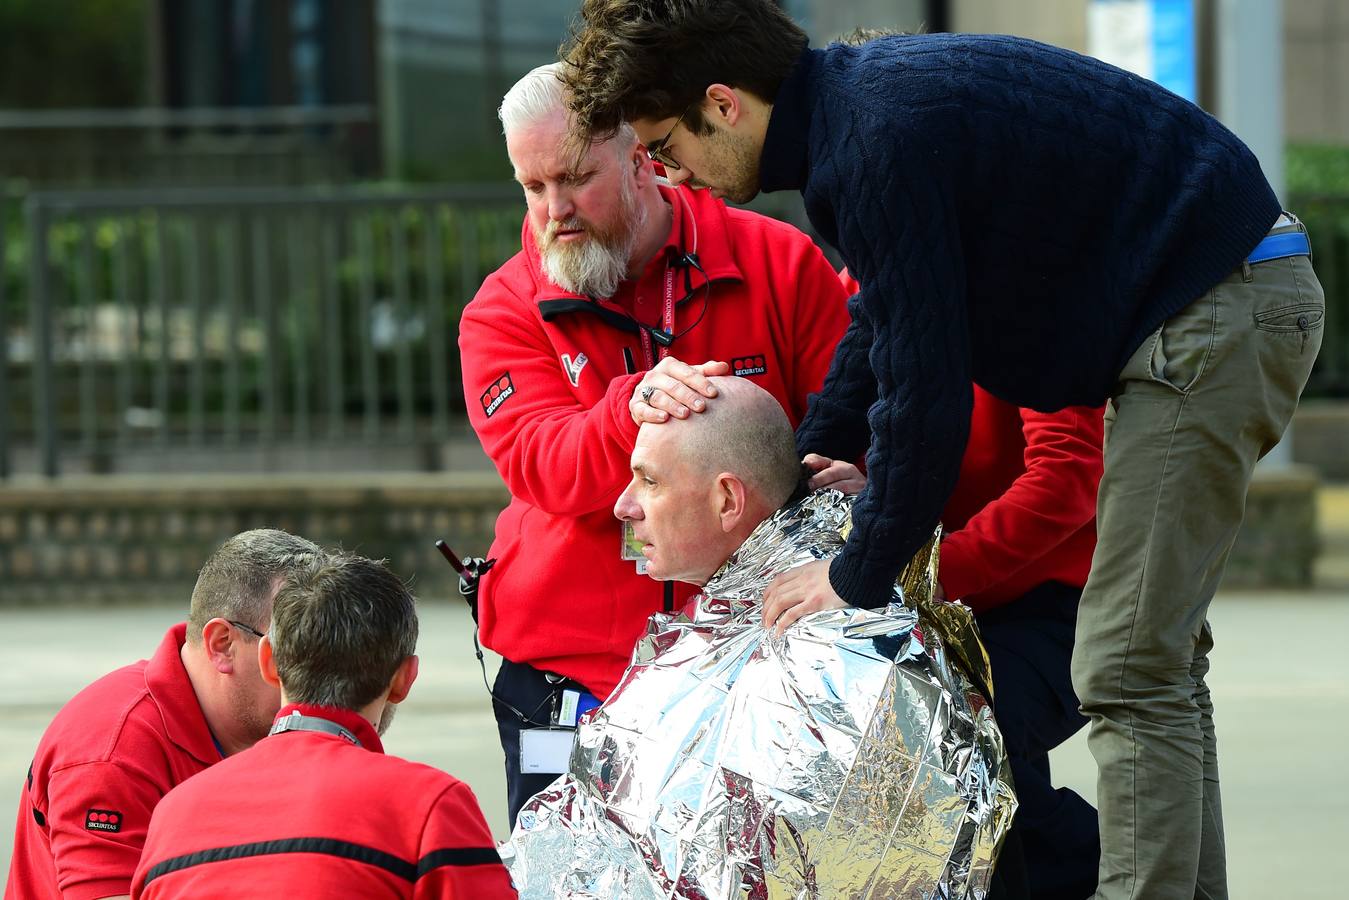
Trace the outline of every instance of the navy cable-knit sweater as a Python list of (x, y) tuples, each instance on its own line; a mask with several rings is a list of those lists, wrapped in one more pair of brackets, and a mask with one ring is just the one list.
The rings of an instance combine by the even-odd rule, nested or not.
[(853, 460), (867, 447), (868, 484), (855, 504), (853, 533), (828, 573), (836, 593), (855, 606), (881, 606), (898, 571), (929, 536), (955, 483), (971, 417), (971, 379), (1007, 402), (1044, 411), (1104, 403), (1128, 357), (1157, 326), (1235, 269), (1275, 222), (1281, 209), (1253, 154), (1212, 116), (1147, 80), (1070, 51), (1007, 36), (921, 35), (884, 38), (861, 45), (806, 49), (775, 97), (761, 160), (763, 190), (800, 189), (812, 224), (838, 251), (863, 288), (849, 306), (855, 322), (839, 345), (829, 376), (797, 433), (800, 451)]

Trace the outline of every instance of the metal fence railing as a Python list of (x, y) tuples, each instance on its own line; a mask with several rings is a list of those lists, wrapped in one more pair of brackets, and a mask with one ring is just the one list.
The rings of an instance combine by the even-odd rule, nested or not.
[(9, 470), (8, 447), (25, 439), (37, 444), (40, 471), (56, 476), (67, 453), (94, 454), (150, 446), (292, 442), (407, 442), (443, 438), (463, 408), (454, 335), (459, 313), (487, 274), (518, 249), (522, 206), (518, 188), (505, 185), (396, 191), (251, 189), (247, 190), (32, 192), (23, 203), (23, 228), (0, 231), (0, 323), (0, 475)]
[[(181, 447), (336, 446), (359, 442), (376, 447), (417, 444), (462, 433), (463, 402), (455, 335), (459, 313), (487, 274), (518, 250), (522, 205), (518, 187), (503, 185), (381, 190), (240, 189), (34, 192), (18, 205), (0, 195), (0, 478), (10, 474), (14, 446), (28, 447), (34, 470), (55, 476), (76, 454), (89, 459), (126, 452), (170, 453)], [(1326, 336), (1307, 395), (1349, 397), (1349, 196), (1294, 196), (1289, 205), (1307, 222), (1328, 305)], [(762, 211), (800, 222), (796, 206), (757, 204)]]

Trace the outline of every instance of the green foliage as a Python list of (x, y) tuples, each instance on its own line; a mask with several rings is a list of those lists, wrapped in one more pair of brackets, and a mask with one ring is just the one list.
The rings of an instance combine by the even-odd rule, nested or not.
[(1314, 144), (1293, 144), (1286, 149), (1287, 204), (1306, 223), (1312, 244), (1315, 269), (1325, 292), (1327, 307), (1325, 336), (1306, 396), (1349, 396), (1349, 146)]
[(1292, 144), (1287, 148), (1285, 156), (1286, 182), (1288, 191), (1292, 194), (1337, 194), (1349, 197), (1349, 146), (1314, 144)]

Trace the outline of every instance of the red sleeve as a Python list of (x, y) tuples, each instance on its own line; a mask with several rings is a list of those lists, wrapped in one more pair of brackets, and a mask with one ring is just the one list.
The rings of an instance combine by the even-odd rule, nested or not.
[(162, 796), (159, 788), (139, 775), (114, 763), (99, 762), (70, 767), (53, 772), (48, 783), (49, 804), (47, 818), (58, 885), (65, 900), (86, 900), (130, 894), (132, 879), (141, 855), (153, 809)]
[(860, 291), (860, 285), (852, 276), (846, 266), (838, 272), (838, 278), (850, 297)]
[[(499, 274), (489, 278), (462, 317), (459, 336), (465, 396), (470, 422), (513, 496), (552, 515), (580, 516), (611, 505), (617, 490), (630, 479), (629, 458), (638, 430), (627, 406), (641, 373), (613, 379), (602, 401), (589, 409), (579, 405), (539, 320), (504, 284)], [(487, 414), (488, 406), (507, 388), (511, 394)]]
[[(1072, 407), (1050, 414), (1021, 409), (1025, 471), (1005, 491), (944, 540), (941, 549), (941, 582), (948, 598), (957, 599), (980, 593), (1053, 552), (1062, 542), (1095, 518), (1097, 491), (1102, 474), (1103, 417), (1101, 408)], [(997, 440), (996, 435), (971, 433), (970, 442)]]
[(839, 341), (847, 330), (850, 320), (847, 307), (848, 293), (823, 254), (813, 242), (801, 235), (803, 247), (792, 278), (779, 302), (789, 301), (795, 312), (791, 384), (792, 420), (797, 423), (805, 417), (809, 395), (821, 390)]
[(467, 785), (457, 782), (443, 792), (431, 809), (423, 831), (419, 853), (419, 876), (413, 893), (414, 898), (444, 898), (448, 900), (494, 900), (518, 897), (508, 874), (497, 853), (495, 843), (474, 795)]

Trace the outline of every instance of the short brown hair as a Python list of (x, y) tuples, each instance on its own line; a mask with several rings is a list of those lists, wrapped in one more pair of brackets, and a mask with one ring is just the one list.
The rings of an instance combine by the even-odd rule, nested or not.
[(209, 557), (199, 572), (191, 598), (187, 634), (189, 641), (200, 642), (205, 623), (213, 618), (240, 621), (266, 631), (273, 590), (279, 578), (289, 577), (297, 572), (315, 568), (327, 558), (325, 552), (313, 542), (278, 529), (255, 529), (237, 534), (226, 541)]
[[(700, 98), (710, 84), (721, 83), (746, 90), (769, 104), (807, 43), (806, 35), (772, 0), (584, 0), (570, 39), (559, 52), (566, 65), (562, 76), (570, 92), (569, 104), (581, 135), (603, 139), (613, 135), (624, 121), (675, 117)], [(684, 123), (697, 134), (707, 130), (697, 107), (686, 112)]]
[(288, 701), (353, 710), (362, 709), (386, 691), (400, 664), (415, 653), (418, 625), (414, 598), (401, 581), (381, 562), (354, 555), (334, 556), (319, 570), (299, 575), (286, 584), (276, 598), (269, 635), (279, 678)]

